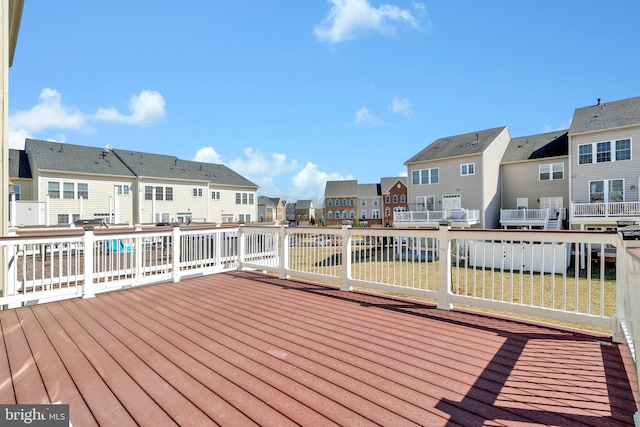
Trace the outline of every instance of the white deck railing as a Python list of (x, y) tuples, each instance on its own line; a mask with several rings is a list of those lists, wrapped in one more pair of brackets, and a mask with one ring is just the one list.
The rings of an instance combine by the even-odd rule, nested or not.
[(480, 215), (479, 210), (463, 209), (452, 209), (454, 210), (432, 211), (400, 211), (394, 212), (394, 225), (401, 226), (409, 225), (413, 223), (418, 223), (423, 224), (427, 223), (436, 225), (442, 221), (449, 221), (453, 223), (458, 223), (477, 224), (480, 220)]
[(635, 349), (640, 341), (640, 317), (640, 305), (632, 302), (640, 300), (640, 256), (631, 257), (628, 247), (640, 247), (640, 241), (624, 241), (618, 233), (589, 231), (483, 230), (456, 229), (446, 225), (431, 229), (242, 226), (234, 227), (168, 229), (108, 232), (88, 230), (74, 234), (1, 238), (0, 243), (5, 271), (0, 304), (6, 308), (77, 297), (91, 297), (98, 293), (136, 286), (179, 280), (184, 277), (242, 269), (255, 269), (276, 274), (283, 279), (292, 277), (337, 284), (344, 291), (360, 288), (433, 299), (441, 310), (462, 304), (610, 329), (615, 338), (628, 344), (638, 366)]
[(630, 217), (640, 218), (640, 201), (630, 201), (626, 202), (610, 202), (588, 203), (571, 203), (571, 218), (586, 217), (619, 218)]
[(539, 222), (544, 223), (549, 220), (549, 209), (500, 209), (500, 222)]

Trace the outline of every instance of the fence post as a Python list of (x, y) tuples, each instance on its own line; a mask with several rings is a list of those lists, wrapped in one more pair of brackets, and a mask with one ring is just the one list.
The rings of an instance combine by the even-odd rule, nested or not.
[(244, 267), (243, 265), (246, 257), (246, 243), (244, 237), (244, 224), (240, 224), (238, 228), (237, 234), (238, 268), (239, 271), (242, 271)]
[(84, 275), (83, 294), (83, 299), (95, 297), (93, 285), (94, 285), (94, 271), (93, 267), (94, 249), (95, 236), (94, 235), (93, 227), (84, 227), (83, 246), (83, 271)]
[(341, 233), (343, 245), (342, 246), (342, 263), (341, 286), (341, 291), (351, 291), (352, 287), (350, 284), (351, 276), (351, 272), (352, 262), (351, 257), (352, 239), (351, 226), (343, 225), (342, 228)]
[(174, 225), (172, 231), (171, 246), (172, 268), (172, 281), (175, 283), (179, 282), (181, 277), (181, 269), (180, 271), (181, 263), (181, 231), (179, 226)]
[(450, 226), (448, 221), (444, 220), (439, 223), (438, 233), (439, 253), (439, 285), (438, 302), (437, 309), (450, 310), (453, 308), (452, 302), (451, 287), (452, 284), (451, 279), (451, 251)]
[[(626, 342), (621, 322), (627, 322), (631, 320), (631, 314), (628, 309), (629, 303), (626, 299), (630, 296), (629, 288), (631, 284), (627, 282), (629, 277), (628, 272), (629, 264), (627, 258), (626, 247), (621, 233), (617, 233), (618, 241), (616, 244), (616, 309), (612, 327), (612, 341), (620, 343)], [(640, 325), (635, 325), (635, 327), (640, 327)], [(602, 249), (604, 251), (604, 244)]]

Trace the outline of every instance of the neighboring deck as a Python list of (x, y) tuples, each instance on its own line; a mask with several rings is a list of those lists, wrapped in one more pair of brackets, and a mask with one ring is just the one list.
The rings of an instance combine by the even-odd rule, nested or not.
[(348, 426), (363, 425), (479, 426), (484, 425), (632, 425), (637, 389), (627, 348), (597, 334), (582, 333), (462, 311), (441, 311), (428, 304), (355, 292), (345, 293), (334, 287), (250, 273), (227, 273), (103, 294), (91, 299), (62, 301), (0, 312), (0, 403), (69, 403), (73, 426), (108, 425), (264, 425)]

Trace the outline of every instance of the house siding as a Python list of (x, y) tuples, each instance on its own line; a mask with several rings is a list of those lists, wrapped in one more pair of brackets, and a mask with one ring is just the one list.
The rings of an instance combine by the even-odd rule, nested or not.
[(511, 139), (508, 128), (505, 128), (485, 151), (483, 157), (483, 163), (480, 171), (482, 179), (482, 191), (481, 223), (483, 228), (499, 228), (500, 209), (501, 205), (500, 182), (500, 163), (507, 147)]
[[(482, 155), (478, 155), (458, 157), (450, 159), (441, 159), (430, 162), (425, 162), (409, 165), (408, 172), (408, 178), (409, 210), (416, 210), (416, 205), (418, 197), (429, 196), (435, 196), (435, 210), (442, 210), (442, 195), (460, 194), (461, 198), (461, 202), (462, 208), (469, 209), (481, 209), (482, 200), (481, 193), (482, 186), (481, 181), (478, 177), (482, 176), (483, 171), (482, 160)], [(439, 183), (435, 184), (414, 185), (412, 179), (412, 173), (416, 170), (426, 169), (439, 168)], [(462, 176), (460, 172), (461, 164), (475, 163), (475, 171), (474, 175)]]
[[(563, 206), (568, 208), (569, 202), (569, 183), (568, 156), (546, 158), (510, 163), (502, 165), (502, 209), (517, 209), (517, 198), (528, 198), (528, 208), (533, 209), (540, 209), (540, 197), (563, 197)], [(539, 181), (539, 166), (543, 164), (552, 164), (555, 163), (564, 163), (564, 178), (560, 180)]]
[[(626, 201), (640, 201), (638, 190), (640, 171), (640, 126), (609, 130), (584, 134), (570, 135), (571, 192), (571, 201), (576, 203), (583, 202), (589, 202), (589, 181), (595, 180), (624, 179), (625, 183), (624, 195)], [(587, 164), (579, 165), (579, 157), (578, 146), (583, 144), (617, 140), (631, 137), (631, 160)]]

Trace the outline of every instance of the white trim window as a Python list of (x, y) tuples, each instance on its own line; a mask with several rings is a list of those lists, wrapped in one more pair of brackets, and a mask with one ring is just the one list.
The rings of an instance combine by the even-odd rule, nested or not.
[(555, 163), (553, 164), (543, 164), (539, 165), (539, 181), (552, 180), (560, 180), (564, 179), (564, 163)]
[(430, 169), (426, 169), (416, 170), (412, 171), (412, 185), (420, 185), (435, 184), (439, 183), (439, 168), (432, 168)]
[(221, 195), (220, 191), (212, 191), (211, 194), (211, 199), (214, 200), (221, 200)]
[(624, 179), (614, 179), (610, 180), (595, 180), (589, 182), (589, 198), (591, 203), (608, 202), (622, 202), (625, 200), (624, 193)]
[(468, 163), (466, 164), (461, 164), (460, 168), (460, 172), (461, 176), (465, 176), (474, 175), (475, 173), (475, 163)]
[(128, 184), (121, 185), (117, 184), (119, 185), (115, 185), (115, 193), (118, 195), (129, 195), (130, 193), (130, 188)]
[(632, 140), (629, 138), (610, 141), (604, 141), (593, 143), (582, 144), (578, 146), (578, 163), (582, 164), (601, 163), (631, 160), (632, 156)]
[(193, 188), (192, 191), (192, 196), (195, 197), (200, 198), (204, 195), (203, 194), (202, 188)]
[(417, 209), (419, 211), (434, 211), (435, 209), (435, 196), (418, 196), (416, 197)]

